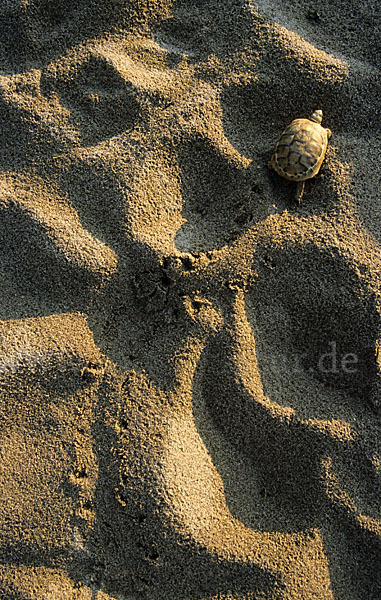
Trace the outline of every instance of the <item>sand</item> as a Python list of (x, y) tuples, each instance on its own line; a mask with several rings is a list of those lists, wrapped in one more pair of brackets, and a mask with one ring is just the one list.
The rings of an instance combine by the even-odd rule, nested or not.
[[(0, 9), (0, 112), (1, 132), (0, 231), (0, 487), (0, 597), (9, 600), (377, 600), (381, 599), (381, 368), (380, 31), (381, 13), (377, 2), (229, 0), (112, 0), (3, 0)], [(316, 108), (324, 111), (323, 125), (333, 132), (320, 174), (307, 182), (301, 207), (294, 202), (295, 186), (268, 169), (269, 158), (282, 130), (293, 118), (308, 117)]]

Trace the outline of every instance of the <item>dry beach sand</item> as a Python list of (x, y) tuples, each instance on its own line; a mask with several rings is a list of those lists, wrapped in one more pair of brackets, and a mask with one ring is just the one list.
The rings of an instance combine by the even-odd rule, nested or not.
[[(2, 0), (0, 7), (0, 112), (1, 134), (0, 228), (0, 540), (1, 544), (0, 597), (9, 600), (375, 600), (381, 599), (381, 350), (380, 3), (334, 0), (224, 0)], [(319, 176), (307, 182), (302, 206), (293, 201), (295, 187), (267, 168), (272, 149), (285, 125), (320, 108), (333, 135)]]

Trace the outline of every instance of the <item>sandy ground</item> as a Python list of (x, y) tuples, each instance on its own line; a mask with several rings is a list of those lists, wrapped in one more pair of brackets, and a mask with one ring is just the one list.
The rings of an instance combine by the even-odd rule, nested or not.
[[(4, 0), (0, 7), (0, 75), (1, 170), (0, 193), (0, 522), (0, 596), (6, 600), (377, 600), (381, 599), (381, 363), (380, 38), (381, 6), (374, 1), (188, 0)], [(283, 129), (292, 119), (309, 116), (315, 108), (324, 110), (323, 125), (333, 132), (320, 174), (307, 183), (301, 207), (294, 202), (295, 186), (268, 169), (269, 157)]]

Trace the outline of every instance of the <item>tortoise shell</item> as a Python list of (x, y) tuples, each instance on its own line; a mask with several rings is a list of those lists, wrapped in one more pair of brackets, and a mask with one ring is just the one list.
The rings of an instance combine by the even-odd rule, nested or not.
[(326, 153), (328, 141), (331, 136), (331, 131), (321, 126), (322, 117), (323, 115), (321, 110), (316, 110), (309, 119), (302, 118), (293, 120), (287, 127), (282, 134), (276, 146), (271, 159), (271, 166), (278, 174), (288, 180), (299, 182), (304, 181), (315, 176), (318, 172), (324, 159)]

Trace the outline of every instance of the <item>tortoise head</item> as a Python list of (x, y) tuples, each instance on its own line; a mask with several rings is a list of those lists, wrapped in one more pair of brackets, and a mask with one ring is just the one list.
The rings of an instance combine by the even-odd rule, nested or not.
[(323, 114), (322, 110), (318, 109), (320, 110), (315, 110), (310, 117), (310, 120), (315, 122), (321, 124), (323, 116)]

